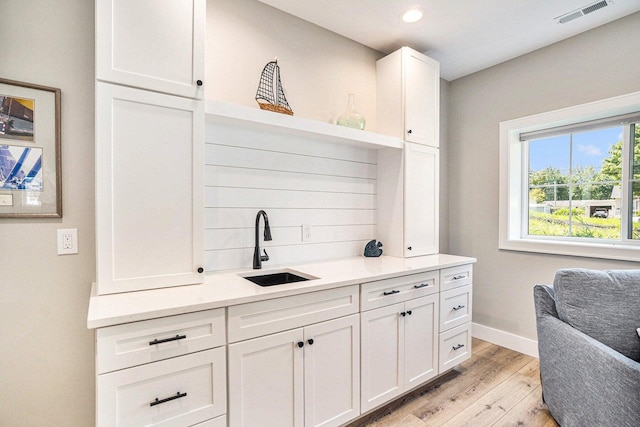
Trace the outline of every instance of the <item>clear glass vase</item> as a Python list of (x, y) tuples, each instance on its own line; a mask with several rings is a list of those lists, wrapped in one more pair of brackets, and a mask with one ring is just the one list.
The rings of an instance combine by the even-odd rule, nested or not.
[(350, 93), (348, 96), (348, 105), (346, 110), (343, 114), (339, 116), (336, 123), (341, 126), (364, 130), (365, 126), (365, 118), (361, 114), (356, 111), (355, 107), (354, 94)]

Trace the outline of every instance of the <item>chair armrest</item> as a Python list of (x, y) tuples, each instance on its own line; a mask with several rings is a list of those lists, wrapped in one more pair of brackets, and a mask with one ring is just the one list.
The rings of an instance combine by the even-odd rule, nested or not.
[(590, 425), (625, 426), (637, 426), (640, 419), (640, 406), (638, 402), (640, 395), (640, 364), (615, 351), (542, 310), (539, 315), (537, 310), (538, 341), (541, 377), (544, 397), (551, 413), (561, 426), (566, 427)]

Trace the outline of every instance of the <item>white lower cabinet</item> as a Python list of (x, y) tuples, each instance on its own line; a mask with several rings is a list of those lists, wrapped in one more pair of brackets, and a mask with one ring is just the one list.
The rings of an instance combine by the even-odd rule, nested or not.
[(130, 427), (147, 426), (180, 427), (192, 426), (205, 427), (226, 427), (226, 409), (227, 403), (226, 351), (225, 310), (220, 308), (123, 324), (97, 329), (96, 334), (96, 349), (97, 395), (96, 426), (101, 427)]
[(438, 321), (438, 293), (361, 313), (361, 340), (362, 356), (361, 383), (361, 410), (365, 412), (378, 406), (437, 375), (438, 371), (438, 335), (437, 331)]
[(359, 404), (359, 330), (358, 315), (352, 315), (308, 326), (236, 343), (229, 345), (229, 426), (287, 427), (292, 426), (339, 426), (360, 415)]
[(471, 357), (472, 351), (471, 347), (472, 287), (472, 281), (473, 277), (472, 264), (460, 266), (440, 270), (440, 282), (441, 286), (440, 299), (439, 342), (439, 372), (442, 373), (453, 368)]
[(104, 327), (96, 332), (97, 427), (171, 426), (177, 427), (339, 427), (421, 385), (471, 357), (472, 265), (466, 265), (393, 276), (370, 282), (250, 302), (226, 307)]

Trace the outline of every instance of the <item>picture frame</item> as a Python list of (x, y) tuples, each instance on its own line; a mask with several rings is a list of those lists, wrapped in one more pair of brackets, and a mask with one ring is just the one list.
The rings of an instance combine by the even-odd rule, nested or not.
[(0, 218), (62, 218), (61, 138), (61, 90), (56, 88), (4, 79), (0, 78)]

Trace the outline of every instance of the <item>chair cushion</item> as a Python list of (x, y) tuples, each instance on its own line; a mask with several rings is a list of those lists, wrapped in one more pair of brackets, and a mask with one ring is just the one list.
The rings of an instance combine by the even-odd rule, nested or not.
[(557, 312), (560, 319), (575, 328), (628, 357), (640, 363), (640, 338), (635, 331), (640, 323), (640, 270), (610, 270), (562, 269), (555, 274), (554, 285)]

